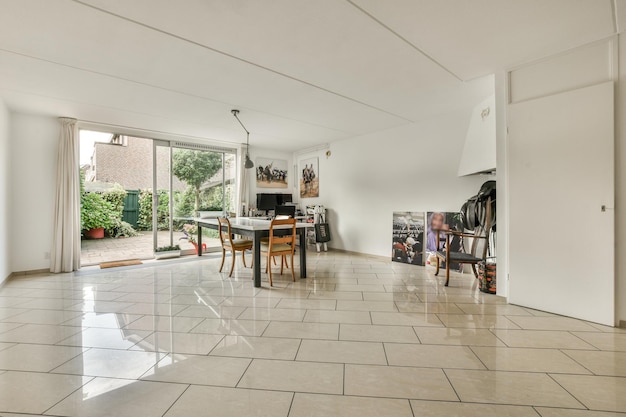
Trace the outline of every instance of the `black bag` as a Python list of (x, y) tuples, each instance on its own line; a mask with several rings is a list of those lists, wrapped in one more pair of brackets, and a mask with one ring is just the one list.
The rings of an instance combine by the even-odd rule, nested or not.
[(486, 181), (481, 187), (478, 194), (468, 199), (463, 205), (461, 209), (461, 220), (466, 230), (472, 231), (476, 228), (486, 224), (486, 209), (487, 203), (491, 198), (491, 217), (490, 221), (491, 227), (495, 229), (496, 219), (496, 181)]
[(317, 223), (316, 225), (315, 223), (315, 228), (316, 242), (319, 243), (325, 243), (331, 241), (329, 225), (328, 223)]

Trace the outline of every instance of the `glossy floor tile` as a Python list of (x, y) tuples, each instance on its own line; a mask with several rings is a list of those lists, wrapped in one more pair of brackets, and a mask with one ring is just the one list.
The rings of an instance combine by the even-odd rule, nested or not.
[(408, 400), (381, 398), (371, 398), (348, 396), (331, 396), (327, 395), (296, 393), (289, 416), (292, 417), (324, 417), (338, 415), (345, 417), (376, 417), (383, 416), (406, 417), (414, 417)]
[(8, 371), (0, 375), (0, 410), (15, 413), (22, 413), (41, 414), (87, 383), (91, 378), (73, 375), (64, 375), (44, 373)]
[(499, 404), (539, 406), (570, 408), (585, 408), (582, 403), (575, 398), (548, 375), (544, 373), (534, 373), (487, 371), (479, 371), (451, 369), (445, 371), (456, 392), (463, 402), (473, 402)]
[(284, 391), (292, 391), (313, 393), (342, 394), (344, 387), (344, 365), (338, 364), (292, 361), (265, 360), (255, 359), (250, 365), (237, 387)]
[(271, 322), (267, 327), (263, 333), (263, 337), (280, 337), (284, 338), (288, 337), (306, 339), (318, 339), (337, 340), (339, 332), (339, 324), (329, 323), (303, 323), (281, 322)]
[(107, 377), (116, 378), (137, 379), (161, 359), (159, 355), (154, 353), (112, 349), (89, 349), (84, 353), (56, 368), (51, 372), (55, 373)]
[(290, 392), (270, 391), (243, 389), (235, 389), (219, 387), (207, 387), (191, 385), (173, 405), (165, 415), (165, 417), (181, 417), (209, 415), (213, 417), (260, 416), (287, 417), (294, 394)]
[(389, 326), (341, 324), (340, 329), (339, 339), (349, 341), (391, 342), (406, 343), (420, 343), (413, 328), (405, 326)]
[(626, 413), (626, 397), (624, 394), (626, 391), (626, 378), (595, 376), (567, 375), (554, 375), (553, 378), (579, 400), (585, 406), (593, 410), (599, 410), (621, 412)]
[(453, 345), (476, 346), (506, 346), (494, 333), (487, 329), (444, 328), (415, 327), (414, 329), (421, 343), (437, 345)]
[(451, 368), (466, 369), (485, 369), (485, 367), (471, 349), (465, 346), (446, 346), (414, 344), (385, 343), (385, 350), (390, 365), (442, 368), (453, 369)]
[(52, 415), (68, 416), (103, 417), (107, 416), (130, 417), (138, 416), (155, 417), (161, 417), (186, 389), (186, 385), (118, 379), (95, 378), (47, 411)]
[[(415, 416), (426, 417), (441, 417), (445, 416), (454, 417), (537, 417), (537, 414), (532, 407), (526, 406), (517, 406), (467, 403), (451, 402), (427, 401), (412, 400), (411, 405)], [(567, 411), (573, 411), (569, 409)]]
[(560, 373), (589, 374), (589, 367), (584, 367), (582, 362), (576, 360), (560, 351), (552, 349), (544, 349), (489, 347), (472, 347), (471, 349), (489, 370), (514, 371), (537, 372)]
[(386, 366), (354, 365), (347, 364), (345, 370), (345, 394), (359, 396), (418, 399), (458, 401), (458, 398), (444, 373), (441, 369), (434, 369), (410, 367)]
[(208, 356), (171, 354), (166, 356), (144, 374), (140, 379), (145, 380), (186, 384), (207, 385), (211, 385), (231, 387), (235, 387), (250, 364), (251, 360), (243, 358), (213, 357)]
[(83, 349), (75, 347), (29, 344), (15, 344), (0, 351), (0, 369), (7, 370), (25, 371), (48, 372), (82, 353)]
[(266, 338), (242, 336), (225, 336), (210, 353), (211, 355), (256, 358), (293, 360), (295, 357), (301, 342), (301, 339), (289, 338)]
[(387, 361), (382, 343), (365, 342), (343, 341), (309, 340), (303, 339), (296, 360), (320, 362), (370, 364), (386, 365)]
[[(509, 347), (516, 347), (566, 349), (594, 349), (593, 345), (587, 342), (582, 338), (566, 331), (562, 331), (554, 330), (550, 331), (542, 330), (521, 330), (493, 329), (492, 332)], [(599, 334), (601, 332), (594, 332)]]
[(107, 270), (88, 269), (72, 274), (42, 274), (11, 279), (0, 288), (0, 416), (48, 415), (53, 416), (258, 416), (297, 417), (314, 416), (485, 417), (614, 417), (626, 412), (626, 331), (507, 304), (505, 299), (477, 291), (474, 276), (454, 274), (451, 287), (443, 287), (443, 279), (434, 276), (434, 269), (394, 263), (382, 259), (337, 252), (308, 253), (309, 278), (292, 282), (290, 275), (275, 274), (275, 287), (269, 288), (264, 274), (262, 288), (254, 288), (250, 270), (238, 265), (232, 278), (218, 271), (221, 257), (210, 254), (201, 258)]

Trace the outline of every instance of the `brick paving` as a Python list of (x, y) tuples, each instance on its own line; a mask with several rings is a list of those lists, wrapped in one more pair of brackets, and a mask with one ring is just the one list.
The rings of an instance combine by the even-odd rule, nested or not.
[[(86, 239), (81, 241), (81, 262), (82, 266), (96, 265), (105, 262), (133, 259), (153, 259), (153, 235), (151, 231), (142, 231), (140, 236), (128, 238), (121, 238), (115, 239), (109, 238), (89, 240)], [(194, 250), (193, 245), (186, 240), (178, 240), (185, 235), (181, 232), (176, 231), (173, 235), (174, 244), (179, 244), (182, 250)], [(159, 244), (163, 246), (169, 244), (169, 232), (165, 231), (160, 231), (158, 235)], [(220, 246), (219, 239), (210, 239), (205, 237), (203, 240), (207, 247), (216, 246)]]

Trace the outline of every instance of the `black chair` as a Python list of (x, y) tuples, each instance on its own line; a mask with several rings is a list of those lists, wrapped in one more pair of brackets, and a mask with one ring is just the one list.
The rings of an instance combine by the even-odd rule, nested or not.
[(291, 218), (295, 217), (296, 210), (296, 206), (292, 205), (279, 205), (275, 207), (275, 216), (287, 216)]
[[(489, 246), (489, 238), (492, 226), (491, 223), (491, 197), (489, 197), (486, 206), (486, 212), (484, 224), (474, 230), (474, 234), (468, 234), (456, 231), (446, 231), (446, 246), (442, 249), (438, 249), (436, 253), (437, 262), (435, 275), (438, 276), (440, 269), (440, 262), (445, 262), (446, 274), (446, 279), (445, 286), (449, 286), (450, 274), (450, 266), (451, 262), (465, 264), (470, 264), (475, 277), (478, 278), (478, 274), (476, 268), (477, 264), (486, 260)], [(456, 236), (461, 239), (466, 238), (472, 238), (471, 253), (462, 253), (449, 251), (451, 238)], [(439, 231), (437, 231), (437, 241), (439, 241)]]

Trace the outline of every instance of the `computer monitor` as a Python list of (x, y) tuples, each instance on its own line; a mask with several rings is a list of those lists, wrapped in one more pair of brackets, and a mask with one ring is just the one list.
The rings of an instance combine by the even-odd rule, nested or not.
[(260, 210), (266, 210), (264, 211), (274, 210), (278, 204), (277, 194), (261, 193), (257, 195), (257, 209)]
[(283, 205), (287, 203), (291, 203), (293, 202), (293, 198), (292, 194), (280, 194), (279, 197), (279, 202), (278, 200), (279, 205)]
[(282, 215), (286, 216), (295, 217), (296, 207), (297, 206), (291, 205), (277, 205), (275, 208), (275, 215), (277, 216)]

